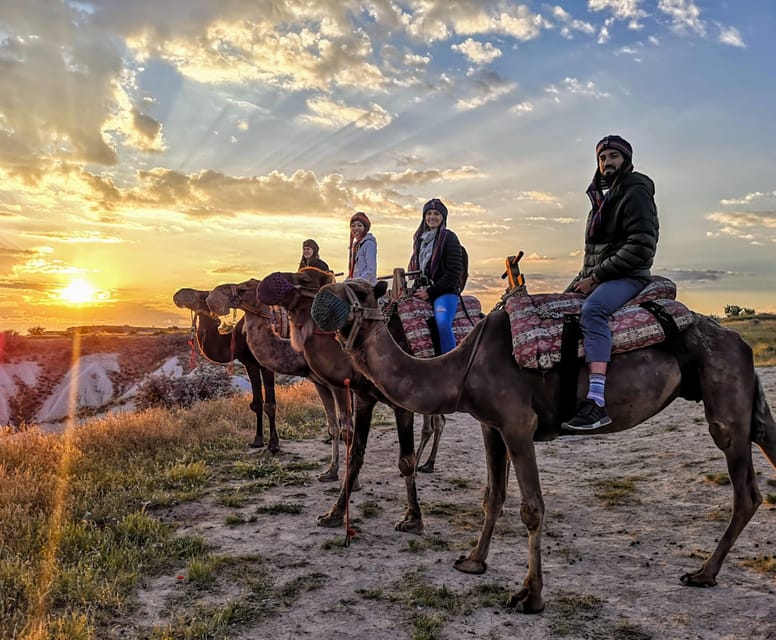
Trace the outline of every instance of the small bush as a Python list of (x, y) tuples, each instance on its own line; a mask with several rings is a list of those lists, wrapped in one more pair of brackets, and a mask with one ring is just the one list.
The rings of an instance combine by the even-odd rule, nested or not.
[(230, 377), (224, 368), (215, 366), (208, 363), (200, 363), (191, 373), (183, 377), (176, 377), (169, 374), (161, 374), (150, 376), (139, 385), (135, 401), (138, 409), (161, 407), (169, 409), (182, 407), (186, 408), (190, 407), (197, 401), (228, 397), (234, 395), (235, 391)]

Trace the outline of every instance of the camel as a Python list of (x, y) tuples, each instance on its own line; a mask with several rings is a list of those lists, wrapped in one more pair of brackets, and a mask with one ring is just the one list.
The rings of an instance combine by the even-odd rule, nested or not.
[(256, 435), (250, 447), (264, 448), (263, 411), (269, 421), (269, 438), (268, 449), (275, 454), (279, 449), (279, 440), (276, 428), (275, 382), (275, 372), (258, 362), (249, 348), (242, 331), (243, 319), (229, 333), (223, 334), (218, 331), (220, 322), (210, 311), (205, 302), (208, 292), (183, 287), (173, 295), (173, 302), (180, 308), (189, 308), (192, 312), (192, 329), (195, 334), (200, 352), (210, 361), (219, 364), (229, 364), (236, 359), (244, 365), (251, 385), (252, 395), (250, 407), (256, 416)]
[[(257, 415), (257, 435), (251, 446), (260, 448), (264, 446), (263, 428), (259, 404), (262, 399), (260, 381), (265, 381), (263, 407), (270, 424), (269, 451), (276, 454), (279, 450), (279, 439), (275, 424), (276, 413), (274, 379), (275, 373), (310, 378), (320, 398), (327, 417), (328, 431), (332, 436), (339, 433), (337, 402), (345, 402), (346, 396), (337, 390), (335, 394), (324, 384), (313, 376), (303, 357), (292, 349), (288, 340), (283, 340), (272, 331), (268, 313), (263, 314), (265, 319), (243, 316), (231, 332), (223, 334), (219, 331), (220, 321), (217, 315), (210, 310), (206, 301), (212, 291), (183, 288), (174, 294), (173, 299), (178, 307), (192, 309), (198, 344), (202, 353), (213, 362), (226, 364), (238, 359), (245, 367), (252, 387), (253, 397), (251, 408)], [(322, 482), (336, 481), (338, 477), (339, 461), (339, 445), (333, 436), (331, 461), (327, 470), (317, 477)]]
[[(500, 308), (493, 311), (452, 351), (437, 358), (417, 359), (404, 353), (381, 322), (375, 319), (376, 300), (386, 291), (382, 282), (374, 287), (360, 280), (324, 286), (316, 298), (312, 312), (322, 330), (338, 330), (346, 344), (354, 369), (369, 378), (390, 401), (409, 410), (426, 413), (462, 411), (480, 420), (488, 469), (482, 529), (476, 547), (453, 563), (455, 568), (471, 575), (484, 573), (494, 527), (505, 500), (508, 462), (513, 464), (521, 495), (520, 516), (528, 531), (528, 570), (521, 589), (510, 596), (509, 605), (522, 613), (538, 613), (544, 608), (540, 542), (545, 510), (533, 442), (553, 440), (560, 435), (575, 435), (561, 430), (558, 369), (544, 370), (520, 368), (513, 358), (508, 314)], [(724, 559), (762, 501), (753, 466), (751, 444), (756, 442), (772, 465), (776, 466), (776, 426), (754, 366), (751, 348), (736, 334), (709, 318), (695, 313), (695, 320), (679, 337), (699, 378), (701, 398), (713, 441), (724, 453), (733, 490), (733, 511), (729, 522), (716, 547), (698, 570), (680, 576), (684, 586), (713, 587)], [(607, 378), (607, 407), (613, 423), (592, 433), (613, 433), (632, 428), (661, 411), (681, 394), (682, 375), (676, 355), (658, 345), (613, 356)], [(581, 399), (587, 391), (587, 370), (580, 362), (576, 396)]]
[[(354, 397), (354, 440), (349, 458), (349, 473), (337, 499), (328, 512), (318, 517), (317, 524), (326, 527), (337, 527), (343, 524), (349, 494), (362, 466), (374, 408), (378, 401), (386, 403), (394, 410), (400, 449), (398, 466), (406, 486), (407, 504), (403, 517), (395, 526), (396, 530), (408, 533), (421, 534), (424, 526), (416, 488), (417, 457), (415, 452), (413, 414), (390, 401), (366, 378), (354, 371), (349, 359), (344, 354), (333, 333), (317, 331), (309, 313), (315, 293), (325, 284), (333, 282), (333, 275), (316, 269), (309, 268), (298, 272), (273, 273), (264, 278), (260, 286), (251, 292), (252, 280), (237, 286), (249, 300), (254, 295), (263, 303), (283, 305), (291, 318), (291, 340), (295, 347), (303, 352), (311, 368), (329, 383), (351, 389)], [(424, 423), (425, 438), (429, 438), (434, 427), (430, 418), (426, 427)], [(268, 298), (263, 297), (273, 289), (277, 290)]]

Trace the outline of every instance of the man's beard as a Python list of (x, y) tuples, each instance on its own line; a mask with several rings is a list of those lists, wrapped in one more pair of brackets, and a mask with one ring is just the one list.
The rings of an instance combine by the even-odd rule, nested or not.
[[(608, 173), (601, 172), (601, 179), (602, 183), (609, 187), (613, 184), (618, 174), (618, 170), (614, 170)], [(605, 170), (609, 167), (605, 167)]]

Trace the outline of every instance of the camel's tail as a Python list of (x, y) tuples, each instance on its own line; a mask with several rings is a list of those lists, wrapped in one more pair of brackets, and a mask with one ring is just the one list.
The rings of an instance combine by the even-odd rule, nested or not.
[(775, 468), (776, 466), (776, 423), (766, 399), (759, 375), (755, 374), (755, 387), (752, 418), (752, 431), (751, 436), (753, 441), (759, 445), (764, 454)]

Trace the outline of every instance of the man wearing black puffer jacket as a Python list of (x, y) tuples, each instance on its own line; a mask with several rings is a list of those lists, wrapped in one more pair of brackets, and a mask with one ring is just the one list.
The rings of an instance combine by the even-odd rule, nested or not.
[(659, 233), (654, 183), (648, 176), (634, 171), (632, 161), (632, 147), (624, 138), (610, 134), (596, 144), (597, 170), (587, 191), (592, 207), (587, 219), (583, 268), (566, 289), (587, 296), (582, 308), (580, 325), (582, 330), (584, 351), (589, 373), (589, 390), (586, 398), (578, 408), (577, 415), (561, 426), (570, 430), (593, 430), (611, 423), (605, 407), (605, 389), (606, 373), (611, 354), (611, 333), (608, 322), (610, 315), (639, 293), (650, 279)]

